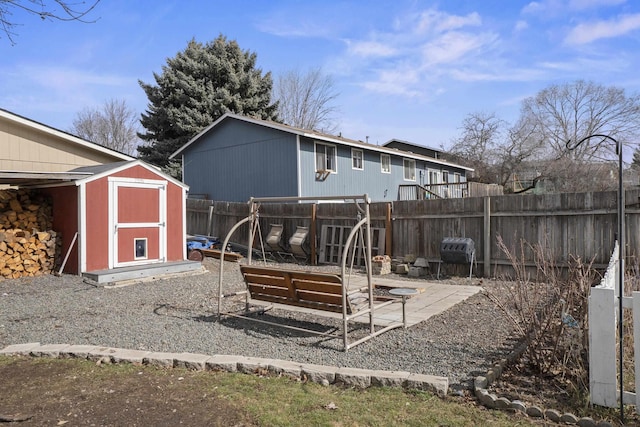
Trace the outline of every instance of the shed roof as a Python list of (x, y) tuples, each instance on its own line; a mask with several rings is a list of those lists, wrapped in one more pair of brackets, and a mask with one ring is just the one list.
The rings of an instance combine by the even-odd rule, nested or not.
[(201, 137), (209, 132), (225, 120), (234, 119), (258, 125), (309, 138), (316, 140), (365, 149), (378, 152), (391, 154), (404, 157), (428, 161), (434, 163), (458, 168), (469, 171), (473, 171), (475, 169), (453, 163), (419, 154), (388, 147), (371, 144), (361, 141), (346, 138), (339, 136), (330, 135), (315, 131), (298, 128), (276, 122), (253, 118), (231, 113), (226, 113), (204, 129), (180, 148), (170, 155), (170, 159), (176, 158), (191, 146), (199, 141)]

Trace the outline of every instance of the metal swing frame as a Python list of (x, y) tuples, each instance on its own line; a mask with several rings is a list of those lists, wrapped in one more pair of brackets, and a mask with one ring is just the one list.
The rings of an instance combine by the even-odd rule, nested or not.
[[(321, 332), (262, 320), (246, 316), (251, 312), (249, 294), (248, 290), (227, 294), (223, 294), (223, 280), (224, 262), (220, 262), (218, 289), (218, 316), (219, 320), (224, 315), (233, 316), (257, 322), (302, 331), (318, 335), (333, 337), (342, 337), (344, 351), (392, 329), (405, 327), (404, 309), (402, 322), (393, 322), (376, 330), (374, 322), (375, 310), (390, 304), (400, 302), (404, 305), (405, 299), (397, 299), (381, 302), (376, 302), (373, 291), (371, 264), (372, 251), (371, 242), (370, 199), (368, 194), (353, 196), (297, 197), (283, 197), (251, 198), (248, 202), (250, 209), (249, 215), (235, 224), (230, 230), (224, 240), (222, 247), (221, 260), (224, 260), (224, 253), (231, 237), (240, 226), (246, 223), (250, 223), (248, 238), (248, 248), (247, 263), (251, 266), (252, 258), (252, 244), (257, 230), (262, 246), (262, 236), (259, 224), (259, 206), (263, 203), (317, 201), (334, 201), (353, 202), (358, 212), (358, 222), (352, 229), (345, 243), (345, 249), (342, 255), (341, 269), (342, 299), (342, 333)], [(355, 249), (357, 236), (365, 250), (365, 265), (367, 277), (367, 285), (365, 290), (368, 296), (368, 305), (354, 313), (349, 313), (347, 298), (356, 250)], [(349, 342), (348, 337), (349, 322), (355, 318), (367, 314), (369, 315), (369, 334), (355, 341)], [(245, 294), (245, 315), (229, 312), (222, 312), (222, 301), (224, 297), (236, 296)], [(351, 262), (349, 270), (347, 273), (347, 262), (351, 251)], [(273, 307), (272, 305), (267, 307), (262, 307), (258, 312), (263, 312)], [(312, 310), (320, 315), (324, 311), (317, 309)], [(353, 242), (353, 250), (350, 250)], [(263, 247), (263, 258), (265, 258)], [(284, 309), (286, 306), (280, 305)]]

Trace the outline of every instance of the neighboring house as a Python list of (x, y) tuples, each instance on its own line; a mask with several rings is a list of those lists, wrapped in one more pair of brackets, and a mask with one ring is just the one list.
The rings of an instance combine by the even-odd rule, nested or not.
[(273, 122), (227, 113), (197, 135), (181, 148), (171, 155), (172, 159), (182, 159), (182, 179), (190, 188), (190, 194), (221, 201), (247, 201), (251, 197), (317, 197), (368, 194), (373, 201), (388, 201), (397, 199), (403, 186), (415, 187), (430, 184), (440, 184), (449, 179), (453, 182), (466, 182), (466, 175), (471, 169), (418, 153), (382, 146), (297, 128)]
[(0, 172), (31, 172), (38, 174), (49, 172), (66, 172), (72, 169), (83, 166), (90, 166), (121, 161), (135, 160), (133, 157), (82, 139), (67, 133), (23, 117), (0, 108)]

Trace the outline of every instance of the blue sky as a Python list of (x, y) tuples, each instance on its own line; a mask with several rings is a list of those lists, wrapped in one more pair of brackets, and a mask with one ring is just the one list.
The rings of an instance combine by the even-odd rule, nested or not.
[(0, 32), (0, 107), (63, 130), (68, 130), (77, 113), (87, 107), (100, 107), (107, 98), (125, 99), (136, 112), (143, 112), (148, 101), (137, 81), (153, 82), (153, 72), (160, 72), (167, 59), (184, 49), (191, 38), (204, 43), (222, 34), (237, 41), (242, 48), (256, 53), (259, 68), (276, 76), (293, 69), (304, 71), (318, 66), (333, 77), (337, 93), (338, 129), (346, 137), (382, 144), (393, 137), (432, 147), (446, 146), (459, 135), (462, 121), (469, 113), (490, 112), (512, 123), (517, 118), (521, 101), (550, 85), (583, 79), (623, 88), (628, 95), (640, 92), (640, 2), (633, 0), (541, 0), (537, 1), (493, 0), (291, 1), (158, 1), (102, 0), (87, 19), (98, 19), (93, 23), (44, 21), (15, 9), (11, 18), (16, 24), (13, 46)]

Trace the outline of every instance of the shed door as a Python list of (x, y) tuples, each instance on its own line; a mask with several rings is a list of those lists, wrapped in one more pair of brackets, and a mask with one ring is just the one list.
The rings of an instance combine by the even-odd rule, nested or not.
[(119, 267), (160, 262), (164, 262), (167, 256), (166, 251), (166, 181), (159, 181), (132, 179), (112, 178), (110, 182), (111, 228), (113, 235), (110, 258), (110, 267)]

